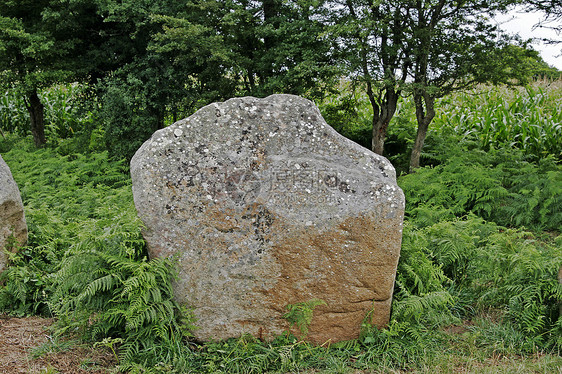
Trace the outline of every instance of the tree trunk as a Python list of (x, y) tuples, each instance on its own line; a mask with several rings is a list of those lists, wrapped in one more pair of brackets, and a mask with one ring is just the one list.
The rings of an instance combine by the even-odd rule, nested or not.
[[(366, 84), (367, 93), (373, 112), (373, 120), (371, 150), (378, 154), (383, 155), (384, 149), (384, 145), (389, 124), (397, 109), (397, 103), (400, 97), (400, 90), (396, 90), (396, 82), (394, 74), (392, 70), (386, 71), (389, 66), (389, 57), (387, 54), (382, 57), (385, 73), (386, 82), (385, 86), (378, 90), (376, 96), (372, 86), (373, 79), (369, 70), (370, 66), (368, 52), (371, 46), (366, 37), (361, 34), (360, 30), (357, 30), (355, 36), (359, 42), (360, 64)], [(360, 20), (356, 12), (353, 1), (347, 0), (346, 5), (353, 19)], [(377, 7), (373, 4), (371, 11), (375, 19), (380, 16)], [(388, 39), (388, 33), (383, 33), (382, 40), (382, 44), (386, 47)]]
[(372, 151), (380, 155), (383, 155), (384, 149), (384, 144), (388, 127), (388, 123), (383, 122), (380, 117), (378, 118), (373, 118), (372, 141)]
[(383, 99), (377, 102), (372, 95), (369, 95), (374, 114), (373, 117), (372, 142), (372, 151), (380, 155), (383, 155), (384, 149), (384, 145), (389, 124), (395, 113), (397, 108), (397, 103), (400, 96), (397, 92), (392, 89), (388, 88), (385, 91)]
[(429, 123), (421, 123), (423, 124), (418, 123), (417, 135), (412, 151), (410, 159), (409, 172), (412, 173), (416, 169), (420, 167), (420, 161), (421, 153), (427, 133)]
[[(421, 153), (425, 140), (429, 126), (435, 115), (434, 104), (436, 99), (424, 92), (423, 94), (414, 94), (414, 100), (416, 108), (416, 115), (418, 126), (416, 139), (412, 151), (410, 159), (409, 172), (411, 173), (420, 167), (420, 161)], [(425, 105), (425, 111), (424, 108), (424, 103)]]
[(46, 143), (44, 123), (44, 106), (41, 102), (36, 89), (32, 90), (34, 91), (30, 91), (25, 99), (27, 109), (29, 113), (30, 117), (31, 130), (34, 140), (35, 145), (38, 147), (42, 147)]
[[(262, 3), (264, 15), (264, 24), (268, 25), (272, 25), (274, 29), (279, 29), (279, 20), (277, 19), (279, 16), (279, 9), (280, 5), (279, 0), (262, 0)], [(274, 47), (275, 39), (270, 36), (266, 36), (264, 39), (264, 43), (266, 48), (266, 53), (270, 48)]]
[[(264, 26), (271, 26), (273, 30), (279, 29), (279, 9), (280, 5), (279, 0), (262, 0), (264, 19)], [(268, 33), (264, 37), (264, 44), (265, 50), (262, 52), (269, 57), (278, 43), (277, 38), (273, 35)], [(271, 57), (266, 59), (267, 61), (265, 66), (261, 69), (263, 73), (262, 82), (268, 78), (274, 76), (274, 71), (272, 62), (273, 60)]]

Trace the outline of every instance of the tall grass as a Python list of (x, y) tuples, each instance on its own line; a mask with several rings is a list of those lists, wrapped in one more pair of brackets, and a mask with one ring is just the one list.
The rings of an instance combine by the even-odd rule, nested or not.
[[(39, 95), (44, 108), (45, 133), (48, 145), (53, 148), (59, 147), (62, 152), (71, 153), (77, 150), (100, 150), (104, 147), (101, 141), (102, 137), (101, 128), (97, 123), (96, 102), (91, 94), (87, 85), (71, 84), (56, 85), (43, 90)], [(23, 96), (14, 90), (6, 90), (0, 94), (0, 131), (3, 139), (10, 135), (25, 136), (30, 134), (30, 120)]]
[(551, 155), (562, 162), (562, 81), (539, 81), (523, 88), (489, 87), (481, 87), (469, 92), (458, 93), (442, 100), (440, 104), (441, 109), (434, 121), (434, 127), (440, 129), (448, 128), (456, 133), (474, 137), (478, 140), (480, 148), (486, 151), (492, 148), (518, 148), (535, 161)]
[(4, 138), (8, 133), (23, 136), (29, 131), (29, 115), (25, 107), (25, 104), (22, 97), (15, 92), (10, 90), (6, 90), (0, 93), (0, 133)]
[(41, 93), (41, 99), (44, 104), (45, 108), (46, 135), (49, 140), (54, 143), (62, 139), (70, 138), (92, 126), (92, 122), (97, 119), (91, 109), (93, 97), (88, 92), (89, 87), (84, 85), (71, 84), (69, 85), (57, 85), (45, 90)]

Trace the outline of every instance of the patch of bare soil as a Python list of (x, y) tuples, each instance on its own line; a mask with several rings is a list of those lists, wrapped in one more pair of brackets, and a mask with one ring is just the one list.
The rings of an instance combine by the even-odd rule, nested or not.
[[(35, 317), (21, 318), (12, 318), (0, 314), (0, 374), (31, 374), (48, 373), (81, 374), (108, 374), (110, 369), (116, 365), (115, 359), (111, 353), (101, 349), (92, 349), (75, 344), (53, 343), (47, 329), (52, 323), (52, 319)], [(45, 352), (35, 359), (31, 356), (35, 348), (36, 352)]]

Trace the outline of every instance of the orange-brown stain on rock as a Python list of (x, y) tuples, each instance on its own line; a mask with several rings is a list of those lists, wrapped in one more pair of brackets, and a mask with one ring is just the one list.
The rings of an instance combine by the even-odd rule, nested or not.
[[(401, 216), (393, 222), (363, 215), (359, 217), (348, 218), (332, 229), (315, 228), (287, 233), (283, 241), (271, 248), (271, 253), (280, 265), (281, 271), (276, 284), (271, 290), (264, 290), (271, 309), (278, 311), (280, 318), (286, 311), (286, 305), (321, 299), (327, 304), (315, 308), (307, 339), (316, 344), (354, 339), (358, 338), (362, 323), (366, 322), (382, 328), (388, 321), (401, 235), (398, 229)], [(286, 329), (291, 327), (285, 321)]]

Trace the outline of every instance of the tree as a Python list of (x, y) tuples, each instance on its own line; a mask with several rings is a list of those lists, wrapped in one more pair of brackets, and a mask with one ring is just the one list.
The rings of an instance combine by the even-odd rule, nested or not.
[[(539, 23), (534, 26), (536, 28), (546, 28), (554, 30), (557, 34), (557, 38), (551, 39), (543, 39), (542, 41), (549, 44), (562, 44), (562, 0), (522, 0), (521, 2), (525, 10), (530, 11), (537, 11), (544, 12), (545, 16)], [(560, 72), (553, 71), (553, 69), (546, 64), (544, 64), (543, 75), (560, 78)]]
[(481, 83), (504, 84), (523, 84), (533, 75), (532, 66), (527, 63), (530, 57), (536, 57), (537, 53), (527, 48), (523, 48), (512, 45), (513, 40), (504, 35), (500, 36), (498, 28), (489, 24), (488, 17), (490, 13), (504, 8), (504, 4), (483, 3), (479, 1), (464, 1), (452, 2), (444, 0), (433, 0), (425, 1), (417, 0), (410, 9), (411, 19), (410, 29), (412, 37), (409, 41), (411, 48), (413, 65), (411, 90), (416, 110), (418, 129), (410, 160), (410, 172), (420, 167), (420, 156), (428, 128), (434, 117), (436, 99), (447, 95), (454, 91), (466, 89)]
[(292, 93), (310, 97), (322, 97), (336, 71), (330, 59), (331, 43), (323, 34), (325, 26), (315, 17), (319, 4), (310, 0), (202, 0), (196, 1), (158, 0), (60, 0), (18, 1), (0, 0), (0, 69), (2, 80), (19, 88), (26, 98), (31, 119), (31, 129), (38, 147), (45, 143), (43, 109), (39, 96), (40, 90), (57, 82), (84, 81), (96, 83), (97, 93), (101, 99), (106, 145), (113, 156), (130, 158), (137, 147), (157, 129), (163, 127), (167, 118), (174, 119), (187, 114), (207, 103), (238, 95), (262, 96), (278, 92)]
[(98, 41), (98, 31), (101, 20), (97, 18), (91, 1), (81, 0), (66, 1), (44, 0), (31, 1), (27, 0), (18, 1), (0, 0), (0, 70), (3, 84), (13, 87), (23, 95), (30, 117), (31, 130), (36, 146), (42, 146), (46, 143), (43, 107), (39, 95), (40, 90), (55, 83), (88, 78), (91, 68), (96, 61), (87, 55), (92, 45)]
[(338, 58), (343, 65), (347, 75), (360, 84), (365, 90), (373, 111), (372, 150), (377, 153), (382, 155), (384, 150), (384, 142), (389, 124), (396, 111), (398, 103), (412, 64), (407, 42), (408, 36), (409, 9), (398, 5), (394, 2), (374, 2), (366, 0), (346, 0), (341, 2), (337, 1), (327, 5), (333, 11), (326, 21), (332, 26), (332, 36), (337, 40)]
[(319, 4), (306, 0), (292, 0), (288, 1), (270, 0), (253, 1), (243, 0), (223, 0), (218, 2), (213, 0), (204, 2), (207, 6), (216, 7), (212, 15), (207, 15), (204, 19), (213, 21), (204, 23), (206, 27), (213, 28), (221, 38), (221, 45), (224, 51), (226, 76), (232, 80), (237, 95), (249, 95), (261, 97), (274, 93), (290, 93), (315, 98), (321, 97), (331, 85), (337, 72), (331, 60), (331, 41), (325, 36), (325, 26), (315, 17), (321, 10)]
[[(142, 117), (153, 119), (149, 133), (163, 125), (164, 109), (169, 100), (169, 94), (182, 83), (172, 84), (170, 63), (146, 49), (158, 25), (150, 20), (151, 14), (163, 12), (172, 2), (149, 1), (140, 3), (134, 1), (76, 0), (64, 0), (14, 1), (0, 0), (0, 51), (0, 69), (4, 82), (17, 88), (25, 97), (31, 120), (31, 129), (37, 146), (45, 144), (43, 107), (38, 94), (40, 90), (55, 83), (64, 82), (87, 81), (93, 83), (115, 78), (121, 85), (121, 93), (128, 91)], [(111, 95), (115, 95), (117, 84), (112, 84)], [(114, 140), (113, 133), (109, 131), (110, 139)], [(124, 137), (123, 142), (131, 140)]]
[[(521, 0), (522, 5), (526, 7), (529, 11), (540, 11), (544, 12), (546, 16), (544, 20), (536, 26), (539, 27), (546, 27), (554, 29), (558, 34), (562, 33), (562, 0)], [(561, 43), (561, 40), (554, 40), (550, 42)]]
[(347, 68), (348, 75), (362, 84), (373, 109), (373, 126), (372, 151), (383, 154), (387, 128), (396, 110), (397, 104), (402, 96), (412, 95), (415, 104), (418, 127), (417, 137), (411, 157), (411, 170), (419, 166), (419, 159), (428, 127), (435, 115), (435, 100), (457, 90), (466, 89), (478, 83), (511, 83), (531, 74), (520, 66), (525, 49), (511, 49), (511, 40), (487, 21), (487, 16), (506, 7), (511, 1), (484, 2), (477, 0), (405, 0), (390, 2), (374, 2), (363, 0), (336, 1), (330, 3), (334, 15), (330, 20), (341, 51), (341, 59)]
[(99, 83), (102, 106), (102, 117), (105, 127), (105, 142), (111, 156), (130, 159), (141, 144), (155, 131), (163, 127), (168, 118), (175, 120), (181, 115), (185, 115), (209, 101), (228, 96), (232, 93), (231, 85), (225, 78), (225, 52), (215, 29), (202, 25), (200, 21), (211, 22), (216, 16), (205, 4), (170, 0), (164, 1), (149, 0), (141, 2), (130, 0), (101, 2), (97, 10), (111, 32), (107, 36), (112, 45), (121, 46), (113, 52), (121, 62), (119, 67)]
[[(50, 65), (60, 51), (54, 48), (56, 43), (52, 35), (42, 30), (28, 20), (37, 21), (40, 16), (41, 3), (25, 2), (16, 7), (14, 3), (3, 1), (0, 5), (1, 12), (0, 18), (0, 68), (5, 84), (18, 84), (19, 91), (23, 93), (30, 117), (32, 134), (36, 145), (41, 147), (45, 142), (43, 106), (38, 96), (38, 89), (43, 86), (64, 76), (66, 72), (53, 70)], [(25, 13), (27, 22), (22, 18)]]

